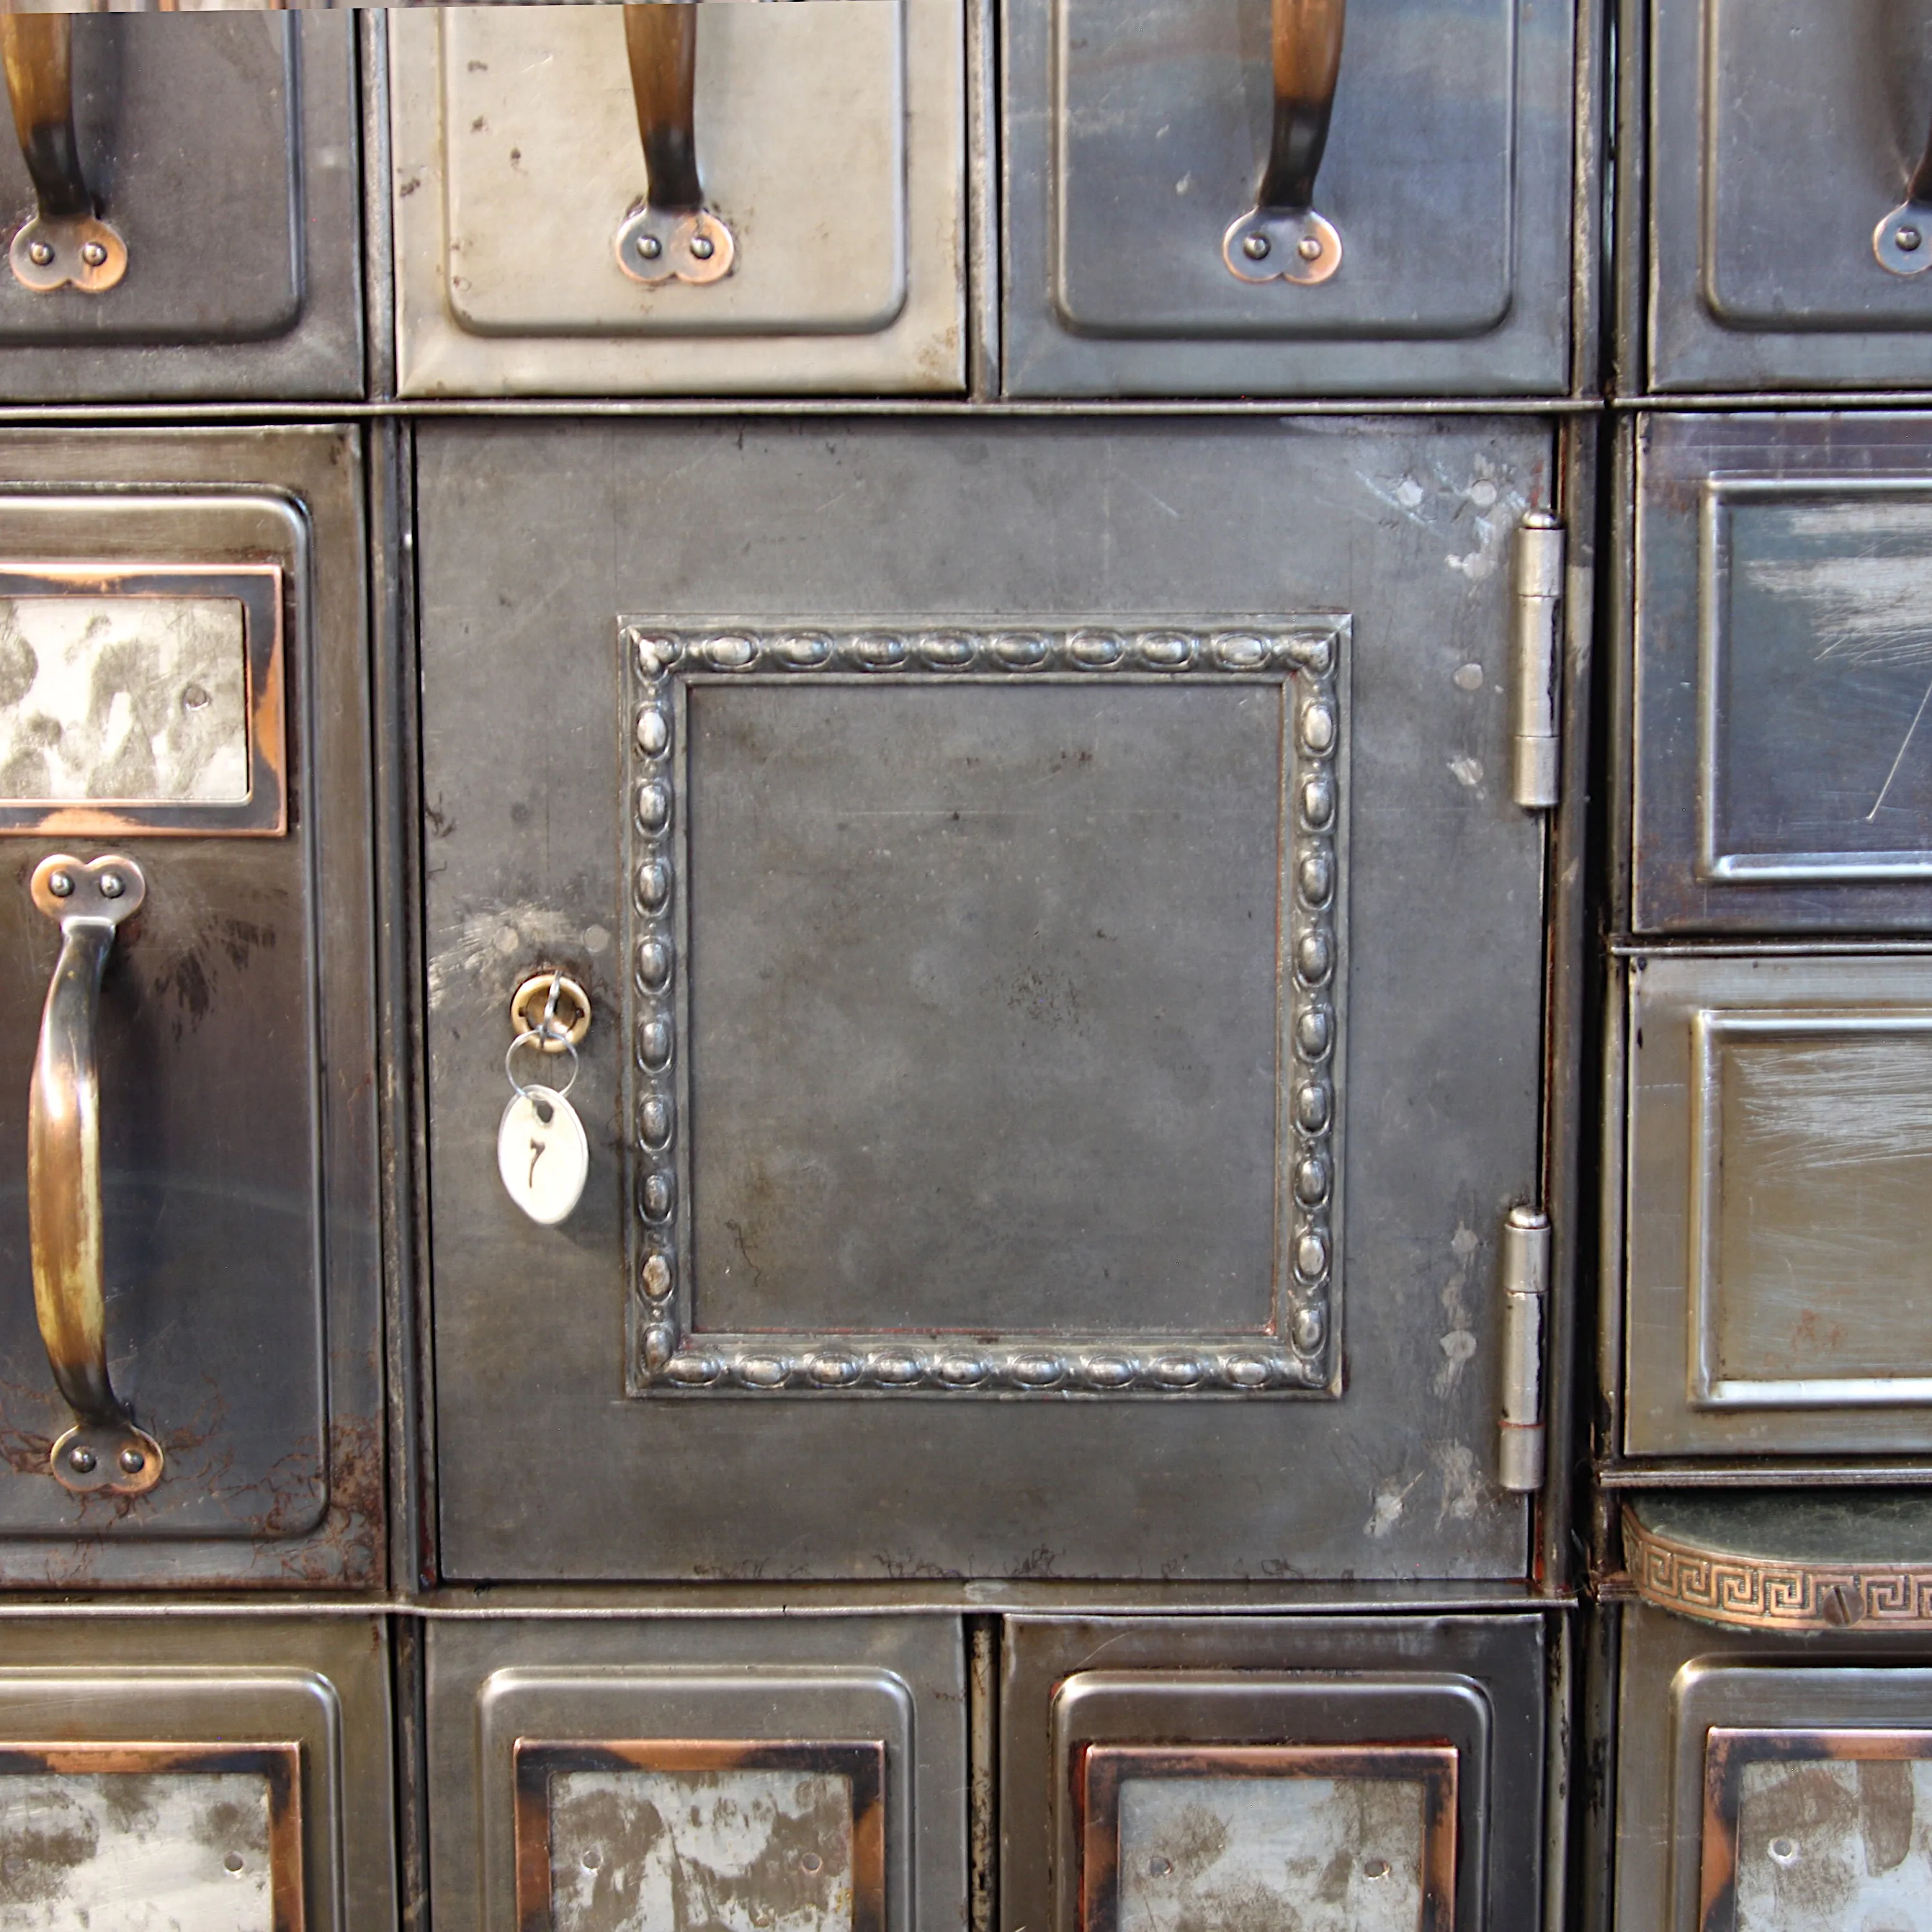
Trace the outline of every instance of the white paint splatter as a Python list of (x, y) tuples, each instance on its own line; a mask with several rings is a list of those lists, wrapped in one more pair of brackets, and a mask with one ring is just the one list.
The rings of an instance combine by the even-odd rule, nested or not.
[(1460, 756), (1448, 760), (1448, 769), (1462, 785), (1472, 790), (1480, 792), (1482, 788), (1483, 770), (1479, 761), (1466, 756)]
[(1474, 1454), (1465, 1444), (1448, 1443), (1432, 1446), (1430, 1454), (1436, 1468), (1441, 1491), (1436, 1521), (1438, 1528), (1448, 1520), (1468, 1521), (1476, 1516), (1484, 1502), (1484, 1484), (1478, 1471)]
[(1399, 1486), (1392, 1483), (1383, 1484), (1375, 1493), (1371, 1515), (1365, 1526), (1365, 1533), (1372, 1539), (1381, 1540), (1391, 1533), (1400, 1522), (1409, 1496), (1424, 1478), (1420, 1472), (1406, 1485)]
[(1476, 1353), (1477, 1340), (1472, 1331), (1466, 1293), (1474, 1258), (1480, 1250), (1480, 1240), (1466, 1224), (1459, 1224), (1450, 1240), (1451, 1270), (1440, 1292), (1440, 1303), (1448, 1326), (1438, 1343), (1444, 1358), (1434, 1376), (1433, 1390), (1438, 1400), (1448, 1400), (1456, 1388), (1466, 1366)]
[(574, 950), (580, 935), (573, 922), (554, 906), (527, 904), (481, 909), (464, 916), (459, 930), (437, 948), (427, 962), (425, 976), (430, 1006), (434, 1010), (458, 986), (481, 980), (487, 994), (508, 998), (521, 970), (547, 964), (563, 950)]

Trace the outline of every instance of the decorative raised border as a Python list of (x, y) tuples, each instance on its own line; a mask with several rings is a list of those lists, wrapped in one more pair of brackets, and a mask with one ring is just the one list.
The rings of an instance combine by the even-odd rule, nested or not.
[(1858, 1627), (1876, 1630), (1932, 1630), (1932, 1564), (1859, 1565), (1808, 1562), (1708, 1551), (1658, 1534), (1626, 1505), (1622, 1520), (1625, 1564), (1638, 1593), (1646, 1602), (1679, 1615), (1730, 1628), (1788, 1631), (1828, 1631)]
[[(632, 1221), (629, 1393), (687, 1390), (1118, 1394), (1340, 1394), (1334, 1248), (1339, 1220), (1339, 1113), (1344, 732), (1340, 691), (1348, 620), (1331, 616), (1251, 626), (857, 626), (780, 629), (721, 622), (690, 626), (620, 617), (618, 636), (628, 697), (630, 1061), (630, 1149), (637, 1212)], [(1102, 676), (1137, 682), (1229, 678), (1292, 686), (1292, 746), (1284, 778), (1282, 1086), (1278, 1131), (1283, 1164), (1274, 1337), (1134, 1342), (1118, 1335), (993, 1343), (964, 1335), (802, 1337), (790, 1346), (770, 1336), (692, 1335), (689, 1230), (678, 1211), (689, 1174), (677, 1126), (688, 1114), (688, 1077), (676, 1051), (682, 998), (676, 972), (684, 916), (680, 891), (682, 682), (815, 674), (850, 680), (976, 677), (1076, 682)]]

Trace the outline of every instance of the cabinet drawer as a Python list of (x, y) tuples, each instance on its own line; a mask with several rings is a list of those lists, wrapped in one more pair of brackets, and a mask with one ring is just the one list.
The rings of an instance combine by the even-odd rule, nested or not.
[(1, 1036), (12, 1104), (0, 1125), (0, 1252), (21, 1288), (0, 1320), (8, 1467), (0, 1476), (0, 1573), (10, 1581), (360, 1586), (381, 1580), (382, 1507), (371, 1010), (367, 706), (358, 441), (352, 433), (318, 430), (13, 438), (0, 453), (0, 658), (8, 682), (0, 822), (10, 862), (0, 935), (9, 962)]
[(824, 0), (808, 7), (457, 8), (392, 16), (399, 382), (406, 394), (950, 390), (964, 386), (964, 13), (958, 0)]
[[(1021, 0), (1004, 13), (1006, 385), (1014, 394), (1276, 394), (1560, 392), (1568, 382), (1574, 8), (1544, 0), (1354, 0), (1348, 8), (1324, 154), (1315, 100), (1290, 118), (1275, 106), (1268, 0)], [(1277, 181), (1270, 141), (1318, 158), (1312, 202), (1321, 225), (1257, 202), (1307, 197)], [(1334, 44), (1310, 41), (1302, 62), (1312, 73)], [(1340, 3), (1298, 16), (1341, 26)]]
[(233, 14), (190, 19), (86, 14), (24, 17), (16, 27), (23, 88), (32, 75), (38, 178), (32, 178), (11, 122), (0, 142), (0, 207), (10, 257), (0, 268), (0, 396), (23, 400), (355, 397), (362, 386), (359, 196), (352, 23), (347, 15)]

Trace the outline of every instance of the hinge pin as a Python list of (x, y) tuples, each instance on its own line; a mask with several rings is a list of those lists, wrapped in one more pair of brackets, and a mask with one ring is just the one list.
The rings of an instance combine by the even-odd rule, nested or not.
[(1546, 1460), (1543, 1398), (1543, 1348), (1545, 1306), (1549, 1289), (1552, 1226), (1546, 1214), (1520, 1205), (1510, 1210), (1504, 1221), (1501, 1257), (1503, 1321), (1499, 1480), (1502, 1488), (1515, 1492), (1532, 1492), (1541, 1488)]
[(1513, 795), (1517, 805), (1528, 809), (1550, 809), (1558, 803), (1560, 770), (1558, 725), (1561, 650), (1559, 620), (1564, 573), (1565, 532), (1561, 523), (1546, 511), (1526, 513), (1518, 528), (1515, 558), (1516, 638), (1515, 640)]

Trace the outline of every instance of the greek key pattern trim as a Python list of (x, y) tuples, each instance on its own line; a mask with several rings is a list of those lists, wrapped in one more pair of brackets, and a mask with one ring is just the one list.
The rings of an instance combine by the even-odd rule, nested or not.
[(1782, 1562), (1705, 1551), (1656, 1534), (1627, 1505), (1622, 1517), (1626, 1565), (1639, 1594), (1646, 1602), (1677, 1614), (1732, 1628), (1790, 1631), (1822, 1631), (1858, 1628), (1875, 1630), (1932, 1630), (1932, 1565), (1855, 1566)]
[[(1268, 626), (771, 628), (619, 620), (619, 642), (628, 698), (631, 1055), (632, 1282), (628, 1384), (633, 1395), (681, 1390), (1120, 1394), (1337, 1394), (1340, 1386), (1334, 1258), (1339, 1206), (1338, 1101), (1342, 709), (1339, 694), (1347, 620), (1324, 617)], [(679, 680), (812, 674), (903, 679), (1242, 679), (1288, 686), (1292, 734), (1282, 896), (1282, 1236), (1272, 1334), (1184, 1340), (1117, 1335), (1006, 1343), (957, 1335), (776, 1338), (692, 1333), (691, 1237), (680, 1202), (688, 1189), (688, 1152), (679, 1139), (689, 1077), (677, 1052), (682, 1001), (676, 961), (688, 941), (679, 877), (682, 867)]]

